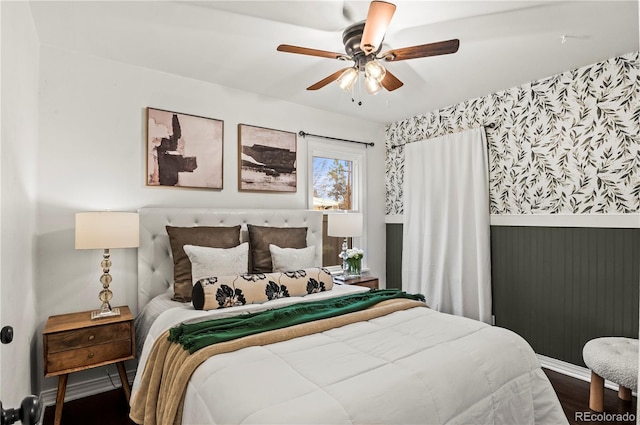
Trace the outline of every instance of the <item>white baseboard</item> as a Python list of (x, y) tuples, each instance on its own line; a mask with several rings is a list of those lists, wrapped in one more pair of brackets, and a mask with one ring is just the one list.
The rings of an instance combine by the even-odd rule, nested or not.
[(553, 358), (539, 354), (537, 354), (538, 359), (542, 367), (546, 368), (565, 375), (588, 382), (590, 382), (591, 373), (589, 369)]
[[(121, 383), (119, 375), (116, 369), (115, 373), (103, 377), (71, 384), (68, 384), (65, 394), (65, 402), (74, 400), (112, 390), (121, 387)], [(54, 405), (56, 401), (57, 388), (46, 390), (40, 394), (40, 400), (44, 407)], [(133, 381), (136, 370), (128, 370), (127, 375), (129, 382)]]
[[(591, 371), (587, 368), (576, 365), (556, 359), (539, 354), (537, 354), (538, 359), (542, 367), (546, 368), (565, 375), (588, 382), (590, 382), (591, 376)], [(605, 380), (605, 387), (613, 390), (618, 391), (618, 384)], [(637, 397), (636, 391), (633, 391), (633, 395)]]

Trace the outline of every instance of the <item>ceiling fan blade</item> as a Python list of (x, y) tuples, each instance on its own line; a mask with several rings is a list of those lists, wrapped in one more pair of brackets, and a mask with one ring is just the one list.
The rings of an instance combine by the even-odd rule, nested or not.
[(387, 70), (384, 78), (382, 79), (381, 84), (385, 89), (389, 91), (393, 91), (403, 86), (403, 82), (402, 82)]
[(457, 39), (450, 40), (427, 44), (397, 49), (393, 49), (383, 53), (379, 56), (386, 61), (397, 61), (418, 58), (455, 53), (459, 47), (459, 40)]
[(396, 8), (394, 4), (382, 1), (372, 1), (370, 5), (363, 32), (361, 39), (360, 47), (367, 55), (377, 51), (380, 47), (383, 39)]
[(307, 88), (307, 90), (317, 90), (338, 79), (342, 73), (346, 70), (350, 68), (351, 67), (347, 67), (339, 70), (335, 72), (327, 77), (312, 85)]
[(284, 44), (282, 44), (277, 47), (277, 51), (299, 54), (334, 59), (351, 59), (343, 53), (338, 53), (315, 49), (301, 47)]

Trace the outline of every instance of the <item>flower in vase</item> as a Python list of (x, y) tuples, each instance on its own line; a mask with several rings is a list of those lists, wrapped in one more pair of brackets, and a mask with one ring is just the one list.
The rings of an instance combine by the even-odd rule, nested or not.
[(346, 252), (339, 253), (339, 257), (343, 259), (345, 262), (346, 267), (345, 272), (348, 276), (357, 277), (361, 276), (361, 267), (362, 259), (364, 255), (364, 251), (358, 248), (354, 247), (355, 248), (347, 249)]
[(346, 258), (344, 255), (345, 253), (341, 252), (338, 256), (343, 259), (347, 260), (352, 259), (357, 260), (362, 259), (364, 255), (364, 251), (361, 249), (354, 247), (346, 250)]

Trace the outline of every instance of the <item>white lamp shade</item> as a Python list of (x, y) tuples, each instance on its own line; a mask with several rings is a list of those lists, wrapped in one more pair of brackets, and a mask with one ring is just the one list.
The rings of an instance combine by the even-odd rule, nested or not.
[(374, 95), (378, 93), (381, 89), (382, 87), (379, 81), (371, 76), (367, 76), (365, 79), (365, 87), (367, 91), (370, 95)]
[(337, 213), (328, 215), (328, 225), (327, 232), (328, 236), (339, 237), (356, 237), (362, 235), (363, 223), (363, 217), (361, 213)]
[(343, 72), (337, 80), (339, 87), (346, 91), (350, 91), (355, 83), (358, 77), (358, 70), (355, 68), (348, 68)]
[(365, 68), (365, 73), (367, 77), (370, 77), (380, 82), (383, 80), (386, 74), (386, 69), (379, 63), (375, 61), (371, 61), (366, 63)]
[(117, 212), (106, 211), (102, 212), (88, 212), (76, 213), (75, 228), (75, 249), (100, 249), (123, 248), (139, 247), (139, 218), (137, 213), (129, 212)]

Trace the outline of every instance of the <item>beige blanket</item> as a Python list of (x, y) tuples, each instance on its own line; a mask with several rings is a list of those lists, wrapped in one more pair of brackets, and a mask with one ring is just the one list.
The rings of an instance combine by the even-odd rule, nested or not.
[(426, 305), (422, 302), (405, 299), (393, 299), (381, 302), (368, 309), (344, 315), (257, 334), (209, 346), (190, 355), (180, 344), (168, 342), (168, 330), (156, 341), (146, 364), (139, 389), (131, 401), (130, 418), (138, 424), (151, 425), (159, 425), (180, 424), (182, 420), (182, 411), (187, 384), (191, 376), (197, 367), (213, 355), (234, 351), (247, 347), (265, 345), (284, 341), (298, 337), (326, 331), (330, 329), (361, 321), (369, 320), (395, 312)]

